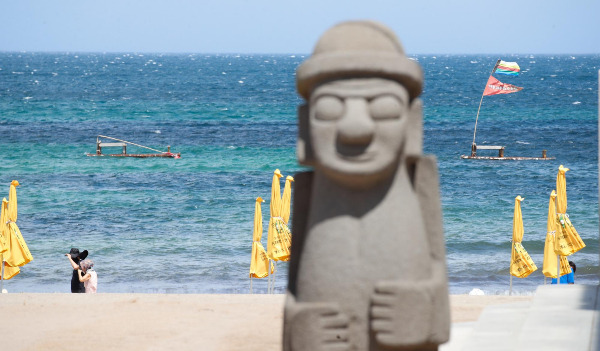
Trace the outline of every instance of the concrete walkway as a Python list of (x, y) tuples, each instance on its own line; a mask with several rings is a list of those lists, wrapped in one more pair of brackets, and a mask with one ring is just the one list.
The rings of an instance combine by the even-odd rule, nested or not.
[(485, 351), (532, 350), (555, 351), (573, 350), (600, 351), (599, 298), (600, 290), (598, 286), (573, 285), (545, 285), (539, 287), (532, 302), (522, 302), (511, 304), (486, 307), (477, 322), (467, 323), (455, 323), (452, 327), (450, 342), (440, 347), (440, 351)]

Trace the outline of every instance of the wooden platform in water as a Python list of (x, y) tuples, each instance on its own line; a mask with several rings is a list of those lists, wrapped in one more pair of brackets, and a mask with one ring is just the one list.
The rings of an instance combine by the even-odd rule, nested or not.
[[(96, 156), (100, 157), (104, 156), (113, 157), (123, 157), (146, 158), (153, 158), (157, 157), (162, 158), (175, 158), (177, 159), (181, 157), (181, 153), (171, 153), (169, 145), (166, 152), (159, 150), (154, 149), (149, 147), (127, 141), (115, 138), (102, 135), (98, 135), (96, 143), (96, 153), (92, 154), (90, 153), (86, 153), (87, 156)], [(127, 153), (127, 144), (135, 145), (135, 146), (151, 150), (159, 153), (151, 154), (135, 154)], [(102, 149), (107, 147), (117, 147), (122, 148), (122, 152), (117, 154), (106, 154), (102, 153)], [(118, 142), (106, 142), (101, 139), (106, 139), (113, 140)]]
[(514, 157), (510, 157), (488, 156), (479, 156), (461, 155), (461, 159), (465, 159), (486, 160), (544, 160), (542, 161), (549, 160), (553, 160), (556, 158), (554, 157), (520, 157), (518, 156)]
[[(505, 146), (485, 145), (477, 145), (473, 142), (470, 155), (461, 155), (461, 159), (466, 159), (489, 160), (554, 160), (556, 157), (547, 157), (546, 150), (542, 150), (542, 157), (535, 157), (513, 156), (504, 156)], [(478, 156), (477, 153), (478, 150), (498, 150), (498, 156)]]
[(93, 154), (87, 153), (86, 156), (95, 156), (102, 157), (106, 156), (111, 157), (124, 157), (145, 158), (157, 157), (164, 158), (181, 158), (180, 153), (173, 154), (173, 153), (150, 154)]

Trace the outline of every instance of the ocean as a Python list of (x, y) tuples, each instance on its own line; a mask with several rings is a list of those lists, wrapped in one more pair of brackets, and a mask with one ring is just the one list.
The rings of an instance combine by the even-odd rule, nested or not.
[[(262, 242), (266, 245), (271, 180), (275, 168), (287, 176), (306, 169), (296, 161), (296, 108), (303, 100), (295, 92), (295, 69), (308, 55), (161, 54), (137, 53), (58, 53), (0, 52), (0, 197), (7, 197), (11, 180), (18, 179), (18, 224), (35, 260), (21, 268), (21, 273), (3, 285), (10, 292), (70, 292), (71, 267), (64, 255), (73, 247), (88, 251), (99, 277), (98, 291), (116, 293), (248, 293), (250, 288), (249, 270), (255, 198), (261, 196), (267, 200), (262, 207), (265, 231)], [(424, 69), (424, 152), (438, 156), (450, 292), (457, 295), (478, 288), (489, 294), (508, 294), (514, 197), (521, 195), (525, 231), (523, 245), (539, 268), (527, 278), (513, 278), (513, 294), (531, 295), (543, 283), (542, 265), (549, 195), (554, 188), (559, 164), (571, 169), (567, 174), (568, 214), (587, 247), (570, 257), (577, 265), (576, 284), (598, 284), (598, 75), (600, 55), (412, 55)], [(469, 153), (477, 109), (489, 74), (498, 58), (519, 63), (522, 73), (516, 77), (495, 75), (500, 81), (525, 88), (518, 93), (484, 97), (477, 127), (477, 144), (505, 145), (505, 156), (540, 156), (544, 149), (553, 161), (503, 161), (461, 160), (460, 155)], [(85, 154), (95, 152), (96, 135), (102, 134), (159, 149), (181, 153), (181, 159), (89, 158)], [(286, 292), (287, 263), (279, 263), (275, 279), (275, 293)], [(267, 279), (252, 279), (253, 293), (267, 293)], [(146, 152), (131, 145), (127, 152)]]

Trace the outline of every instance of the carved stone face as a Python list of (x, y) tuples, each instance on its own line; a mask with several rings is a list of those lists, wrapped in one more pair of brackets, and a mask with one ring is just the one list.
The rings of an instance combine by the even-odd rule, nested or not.
[(323, 170), (326, 175), (347, 185), (361, 187), (370, 186), (392, 174), (398, 164), (399, 157), (403, 150), (409, 107), (409, 95), (406, 89), (396, 81), (379, 78), (354, 78), (327, 82), (317, 87), (310, 96), (309, 107), (309, 131), (315, 159), (315, 167)]

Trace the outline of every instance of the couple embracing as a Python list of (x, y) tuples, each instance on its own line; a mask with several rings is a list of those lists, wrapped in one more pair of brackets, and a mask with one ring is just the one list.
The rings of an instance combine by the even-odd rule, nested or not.
[(73, 269), (73, 272), (71, 282), (71, 293), (97, 293), (97, 275), (93, 268), (94, 264), (92, 260), (86, 258), (88, 254), (88, 250), (85, 250), (80, 253), (78, 248), (71, 248), (70, 253), (64, 255), (68, 257)]

